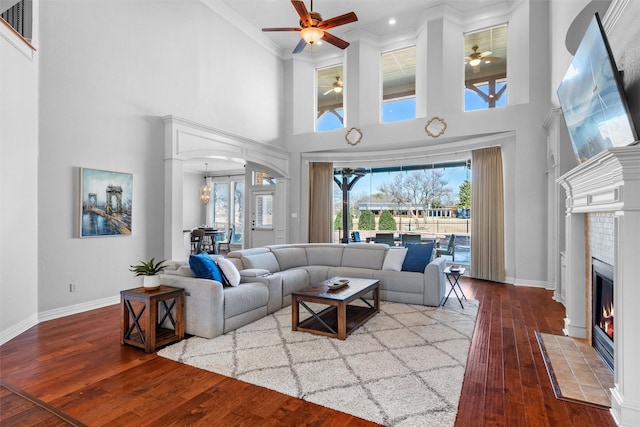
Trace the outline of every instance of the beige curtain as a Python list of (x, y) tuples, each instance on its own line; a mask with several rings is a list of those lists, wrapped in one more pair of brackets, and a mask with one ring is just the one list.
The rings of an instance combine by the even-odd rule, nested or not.
[(309, 243), (323, 243), (332, 242), (332, 214), (333, 192), (333, 163), (329, 162), (311, 162), (309, 165), (309, 228), (308, 232), (309, 238)]
[(502, 159), (500, 147), (491, 147), (472, 151), (472, 198), (471, 205), (472, 209), (471, 222), (473, 233), (471, 245), (471, 275), (477, 278), (495, 281), (505, 281), (504, 244), (504, 205)]

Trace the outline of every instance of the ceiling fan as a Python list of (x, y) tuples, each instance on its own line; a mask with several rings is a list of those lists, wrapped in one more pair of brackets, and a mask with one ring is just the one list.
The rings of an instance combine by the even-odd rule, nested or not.
[(327, 95), (331, 93), (332, 92), (339, 94), (343, 92), (343, 87), (344, 83), (343, 82), (338, 75), (335, 78), (336, 80), (333, 84), (332, 88), (323, 93), (323, 95)]
[(480, 53), (477, 52), (478, 48), (478, 45), (474, 45), (472, 48), (473, 52), (469, 56), (465, 57), (466, 62), (472, 67), (474, 73), (478, 73), (480, 70), (480, 65), (482, 62), (489, 63), (489, 62), (501, 60), (501, 57), (494, 57), (489, 55), (493, 54), (491, 50)]
[(321, 39), (341, 49), (348, 47), (349, 43), (325, 31), (332, 28), (359, 20), (353, 11), (342, 15), (325, 20), (323, 20), (320, 13), (313, 11), (313, 0), (311, 0), (311, 12), (308, 11), (303, 1), (295, 0), (290, 1), (300, 17), (300, 27), (280, 28), (263, 28), (262, 31), (299, 31), (301, 38), (299, 42), (293, 51), (294, 54), (302, 52), (307, 44), (313, 45)]

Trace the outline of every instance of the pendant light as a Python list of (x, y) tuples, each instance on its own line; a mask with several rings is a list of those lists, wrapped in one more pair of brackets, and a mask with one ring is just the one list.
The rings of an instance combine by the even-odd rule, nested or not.
[(206, 170), (204, 180), (205, 178), (205, 183), (200, 187), (199, 192), (200, 202), (201, 200), (202, 205), (206, 205), (210, 202), (211, 196), (211, 189), (207, 184), (206, 182), (208, 169), (208, 163), (205, 163)]

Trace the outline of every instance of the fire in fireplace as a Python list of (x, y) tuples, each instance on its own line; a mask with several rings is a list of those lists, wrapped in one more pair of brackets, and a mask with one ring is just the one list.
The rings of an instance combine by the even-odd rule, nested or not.
[(593, 313), (592, 343), (595, 349), (601, 356), (607, 365), (613, 370), (614, 362), (614, 302), (613, 293), (614, 287), (613, 266), (592, 257), (592, 267)]

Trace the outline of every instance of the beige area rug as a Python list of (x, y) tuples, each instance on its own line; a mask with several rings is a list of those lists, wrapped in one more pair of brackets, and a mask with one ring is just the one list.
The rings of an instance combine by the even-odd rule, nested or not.
[(536, 331), (536, 337), (539, 343), (547, 371), (556, 397), (560, 399), (592, 405), (605, 408), (609, 408), (611, 404), (610, 388), (614, 387), (613, 374), (597, 354), (595, 350), (583, 340), (578, 340), (571, 337), (540, 333)]
[(454, 426), (466, 363), (478, 309), (478, 301), (470, 299), (463, 310), (458, 301), (449, 299), (445, 307), (430, 307), (385, 302), (381, 302), (381, 311), (343, 341), (313, 334), (291, 330), (291, 306), (233, 332), (211, 339), (193, 337), (160, 350), (158, 355), (196, 367), (238, 379), (388, 426)]

